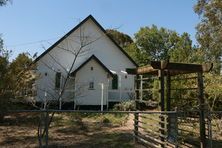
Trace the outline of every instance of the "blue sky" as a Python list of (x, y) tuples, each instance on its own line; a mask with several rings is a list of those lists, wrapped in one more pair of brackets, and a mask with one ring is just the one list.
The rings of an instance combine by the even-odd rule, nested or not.
[(11, 59), (15, 58), (18, 53), (25, 52), (29, 52), (33, 54), (38, 51), (38, 55), (44, 51), (43, 47), (47, 48), (81, 21), (91, 13), (99, 23), (105, 28), (116, 28), (120, 31), (130, 35), (132, 37), (138, 31), (140, 27), (149, 26), (153, 24), (157, 25), (159, 27), (165, 27), (176, 31), (179, 33), (188, 32), (195, 43), (195, 34), (196, 32), (195, 27), (199, 21), (199, 17), (193, 12), (193, 7), (197, 0), (12, 0), (12, 4), (0, 8), (0, 32), (4, 40), (5, 48), (12, 50), (13, 52)]

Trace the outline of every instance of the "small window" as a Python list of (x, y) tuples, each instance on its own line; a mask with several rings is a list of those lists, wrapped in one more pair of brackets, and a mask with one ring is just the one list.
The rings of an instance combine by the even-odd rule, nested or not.
[(125, 75), (125, 79), (127, 79), (127, 75)]
[(47, 76), (47, 72), (45, 72), (45, 76)]
[(94, 89), (94, 82), (90, 82), (89, 85), (89, 89)]
[(118, 76), (116, 75), (114, 75), (112, 81), (112, 89), (118, 89)]
[(58, 89), (60, 88), (61, 82), (61, 72), (56, 72), (55, 81), (55, 88)]
[(91, 71), (93, 71), (93, 67), (91, 67)]

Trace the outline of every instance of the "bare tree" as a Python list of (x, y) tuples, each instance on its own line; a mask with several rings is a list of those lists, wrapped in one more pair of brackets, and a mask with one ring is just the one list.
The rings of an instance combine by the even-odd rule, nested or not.
[[(56, 47), (57, 49), (69, 54), (72, 55), (72, 60), (69, 66), (70, 67), (65, 67), (57, 58), (57, 56), (52, 54), (49, 52), (47, 53), (51, 60), (52, 61), (59, 66), (64, 73), (61, 76), (63, 81), (61, 86), (56, 92), (54, 88), (55, 80), (52, 76), (47, 76), (50, 81), (49, 84), (50, 82), (51, 87), (47, 87), (47, 90), (43, 88), (39, 88), (38, 87), (39, 91), (43, 91), (45, 94), (45, 98), (41, 98), (41, 99), (44, 103), (43, 102), (40, 108), (41, 109), (46, 111), (42, 113), (41, 112), (40, 119), (38, 126), (38, 136), (39, 146), (42, 147), (44, 141), (47, 148), (48, 144), (48, 129), (53, 119), (55, 112), (49, 114), (47, 111), (50, 105), (53, 101), (58, 102), (59, 106), (59, 109), (61, 109), (63, 99), (72, 99), (74, 103), (75, 101), (75, 97), (80, 96), (84, 96), (83, 91), (87, 84), (83, 84), (78, 87), (75, 87), (75, 82), (77, 81), (75, 76), (71, 76), (71, 72), (72, 72), (75, 66), (76, 62), (78, 58), (87, 54), (91, 49), (90, 45), (100, 39), (103, 35), (99, 36), (100, 37), (95, 37), (92, 35), (85, 35), (84, 32), (80, 26), (79, 31), (79, 35), (75, 36), (76, 40), (71, 39), (68, 37), (66, 37), (67, 42), (66, 46), (57, 45)], [(55, 68), (48, 63), (46, 63), (40, 60), (41, 64), (42, 64), (50, 70), (55, 73), (58, 72)], [(75, 43), (75, 47), (69, 42)], [(76, 106), (75, 103), (74, 104), (74, 110)], [(47, 99), (50, 98), (52, 99)]]

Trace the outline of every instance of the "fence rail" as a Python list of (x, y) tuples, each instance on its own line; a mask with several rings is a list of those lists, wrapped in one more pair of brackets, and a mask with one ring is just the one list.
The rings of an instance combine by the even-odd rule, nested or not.
[[(112, 141), (115, 136), (109, 135), (109, 131), (115, 130), (114, 134), (123, 136), (125, 134), (131, 137), (130, 140), (130, 146), (134, 147), (134, 144), (141, 144), (147, 147), (188, 147), (200, 147), (200, 135), (199, 116), (200, 112), (196, 111), (183, 112), (173, 111), (106, 111), (84, 110), (10, 110), (5, 113), (5, 121), (0, 122), (0, 129), (3, 131), (0, 135), (0, 145), (5, 145), (8, 147), (12, 147), (19, 143), (24, 139), (16, 137), (16, 134), (10, 133), (14, 131), (16, 133), (22, 132), (27, 133), (32, 133), (32, 136), (26, 136), (27, 139), (31, 139), (32, 143), (34, 138), (30, 138), (36, 136), (37, 125), (40, 119), (40, 115), (46, 114), (51, 115), (53, 112), (55, 115), (54, 119), (48, 130), (49, 138), (48, 136), (49, 145), (54, 143), (54, 146), (61, 146), (62, 140), (67, 136), (71, 138), (73, 134), (78, 137), (78, 133), (85, 133), (82, 135), (87, 135), (91, 130), (95, 130), (91, 136), (89, 133), (88, 137), (93, 136), (102, 129), (105, 130), (105, 135), (111, 139), (105, 139), (108, 141)], [(216, 148), (222, 147), (222, 111), (213, 111), (211, 112), (205, 112), (206, 142), (207, 148)], [(55, 136), (59, 131), (68, 134), (66, 135), (60, 133), (64, 138), (60, 137), (61, 143), (56, 145)], [(112, 125), (112, 120), (115, 121), (117, 120), (121, 122), (116, 130), (116, 125)], [(111, 115), (113, 119), (108, 119), (107, 115)], [(119, 134), (118, 129), (123, 129)], [(77, 120), (81, 118), (81, 124)], [(79, 130), (87, 128), (87, 130), (79, 131)], [(96, 138), (94, 142), (98, 143)], [(12, 141), (10, 145), (6, 145), (11, 142)], [(133, 141), (137, 143), (132, 144)], [(123, 124), (122, 121), (126, 121)], [(26, 132), (22, 131), (26, 129)], [(15, 131), (20, 129), (21, 131)], [(117, 140), (121, 140), (121, 138)]]

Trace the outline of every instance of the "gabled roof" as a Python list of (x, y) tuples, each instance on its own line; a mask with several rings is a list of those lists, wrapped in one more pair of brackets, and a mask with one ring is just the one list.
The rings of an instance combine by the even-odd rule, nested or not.
[(89, 58), (76, 69), (72, 72), (71, 71), (71, 76), (73, 76), (83, 67), (89, 62), (92, 60), (94, 60), (107, 72), (113, 77), (114, 75), (100, 60), (94, 55), (93, 55)]
[(127, 56), (127, 57), (134, 65), (138, 67), (138, 66), (134, 60), (118, 45), (114, 40), (106, 31), (96, 20), (92, 15), (89, 15), (89, 16), (85, 18), (85, 19), (72, 29), (66, 34), (50, 47), (38, 57), (32, 62), (35, 63), (50, 51), (65, 39), (72, 33), (78, 29), (78, 28), (88, 20), (91, 19), (103, 32), (120, 50), (123, 54)]

